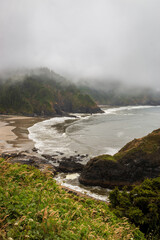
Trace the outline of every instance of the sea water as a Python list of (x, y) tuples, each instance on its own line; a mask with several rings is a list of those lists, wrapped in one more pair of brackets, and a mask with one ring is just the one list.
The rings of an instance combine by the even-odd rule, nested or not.
[[(110, 108), (103, 106), (104, 114), (92, 114), (94, 115), (77, 114), (75, 119), (68, 117), (60, 117), (52, 118), (36, 124), (29, 128), (29, 138), (35, 142), (35, 147), (38, 148), (40, 153), (49, 154), (63, 153), (65, 156), (69, 156), (77, 154), (88, 154), (89, 158), (103, 154), (114, 154), (127, 143), (135, 138), (143, 137), (152, 131), (160, 127), (160, 106), (134, 106)], [(90, 195), (94, 197), (98, 194), (98, 198), (105, 200), (108, 190), (95, 187), (93, 188), (81, 186), (78, 181), (78, 174), (70, 175), (61, 174), (57, 177), (57, 181), (66, 186)], [(89, 159), (85, 159), (86, 162)]]

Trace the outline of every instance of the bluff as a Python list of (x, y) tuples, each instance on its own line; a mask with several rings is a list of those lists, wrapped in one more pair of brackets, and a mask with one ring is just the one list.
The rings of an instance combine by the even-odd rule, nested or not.
[(4, 77), (0, 76), (0, 114), (17, 114), (28, 115), (49, 116), (64, 115), (67, 113), (97, 113), (102, 111), (92, 99), (88, 94), (84, 94), (73, 84), (64, 78), (50, 70), (45, 68), (41, 68), (43, 69), (39, 69), (15, 73), (11, 73)]
[(130, 186), (134, 184), (138, 184), (146, 178), (154, 178), (160, 176), (160, 129), (154, 131), (148, 135), (144, 137), (139, 139), (135, 139), (127, 144), (116, 154), (112, 156), (110, 155), (104, 155), (96, 157), (92, 159), (87, 163), (82, 172), (79, 179), (80, 183), (87, 185), (92, 185), (112, 188), (116, 186), (122, 187), (125, 186)]

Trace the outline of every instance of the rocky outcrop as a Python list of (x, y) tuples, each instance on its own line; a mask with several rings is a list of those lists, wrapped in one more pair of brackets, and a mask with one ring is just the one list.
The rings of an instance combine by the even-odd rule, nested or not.
[(80, 183), (87, 185), (95, 185), (112, 188), (116, 186), (122, 187), (126, 185), (129, 186), (140, 183), (146, 178), (152, 178), (160, 176), (160, 129), (154, 131), (148, 135), (144, 137), (139, 139), (135, 139), (123, 147), (118, 153), (113, 156), (108, 155), (104, 155), (96, 157), (90, 160), (84, 168), (81, 174), (79, 179)]
[(80, 183), (84, 184), (85, 185), (97, 186), (113, 188), (111, 187), (117, 185), (117, 181), (120, 185), (123, 185), (124, 184), (124, 180), (123, 176), (124, 170), (122, 165), (116, 162), (109, 159), (110, 156), (106, 155), (108, 156), (102, 156), (96, 157), (90, 160), (84, 168), (81, 174), (79, 179)]
[(61, 172), (70, 173), (81, 172), (83, 169), (84, 165), (80, 163), (68, 160), (64, 160), (59, 163), (59, 167), (56, 169)]
[(81, 162), (84, 160), (82, 159), (86, 157), (86, 155), (78, 155), (80, 154), (68, 157), (65, 157), (61, 158), (60, 162), (59, 160), (59, 166), (57, 167), (56, 168), (58, 172), (71, 173), (75, 173), (79, 172), (79, 173), (83, 171), (84, 166)]
[[(58, 172), (71, 173), (79, 173), (83, 170), (84, 166), (81, 162), (89, 156), (87, 155), (82, 155), (78, 154), (73, 156), (60, 158), (63, 154), (62, 152), (56, 152), (59, 154), (59, 158), (58, 155), (56, 154), (52, 155), (46, 154), (42, 154), (39, 158), (39, 154), (33, 155), (25, 151), (21, 152), (18, 152), (10, 151), (8, 152), (3, 152), (0, 156), (1, 157), (8, 160), (11, 163), (15, 163), (24, 164), (36, 167), (37, 168), (43, 172), (48, 172), (48, 171), (53, 173), (53, 175), (57, 174)], [(38, 149), (34, 148), (33, 147), (33, 152), (37, 152)]]
[(8, 160), (11, 163), (15, 163), (24, 164), (36, 167), (37, 168), (43, 172), (45, 173), (50, 172), (54, 175), (55, 173), (56, 175), (56, 170), (54, 166), (52, 165), (46, 160), (42, 158), (32, 155), (29, 154), (25, 152), (6, 152), (2, 153), (0, 157), (1, 157)]

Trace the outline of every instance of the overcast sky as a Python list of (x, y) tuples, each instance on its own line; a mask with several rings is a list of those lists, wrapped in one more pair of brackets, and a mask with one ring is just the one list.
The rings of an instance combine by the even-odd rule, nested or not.
[(100, 78), (121, 80), (130, 83), (140, 83), (160, 87), (160, 0), (0, 0), (0, 70), (9, 67), (36, 67), (47, 66), (58, 73), (76, 78), (84, 78), (88, 77), (96, 79)]

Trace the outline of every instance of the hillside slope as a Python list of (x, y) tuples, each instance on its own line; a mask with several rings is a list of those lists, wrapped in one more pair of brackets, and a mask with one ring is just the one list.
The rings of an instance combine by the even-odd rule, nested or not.
[(52, 71), (45, 69), (37, 69), (39, 70), (28, 71), (24, 73), (22, 72), (15, 74), (10, 74), (10, 76), (5, 79), (1, 76), (0, 83), (0, 114), (17, 114), (49, 116), (62, 115), (69, 113), (93, 113), (102, 112), (101, 110), (91, 98), (88, 94), (83, 94), (75, 86), (65, 79)]
[(79, 89), (85, 94), (89, 94), (98, 104), (103, 105), (117, 106), (138, 105), (160, 105), (160, 92), (150, 88), (144, 87), (140, 87), (136, 86), (132, 87), (128, 87), (118, 82), (97, 81), (91, 85), (89, 82), (83, 82), (78, 84)]
[(59, 186), (58, 187), (50, 173), (43, 174), (38, 170), (32, 167), (25, 165), (11, 164), (4, 160), (0, 159), (0, 223), (0, 239), (13, 239), (22, 240), (26, 239), (35, 240), (42, 240), (46, 239), (50, 240), (57, 239), (64, 239), (68, 240), (73, 239), (104, 239), (113, 240), (133, 239), (138, 240), (145, 239), (143, 234), (137, 229), (126, 221), (126, 219), (118, 219), (110, 210), (106, 203), (87, 198), (82, 198), (66, 192)]
[(144, 137), (139, 139), (135, 139), (127, 144), (116, 154), (114, 156), (106, 155), (99, 156), (92, 159), (88, 162), (81, 174), (79, 179), (81, 183), (88, 185), (98, 185), (104, 187), (108, 187), (113, 188), (111, 187), (117, 186), (121, 187), (126, 185), (130, 186), (130, 185), (142, 182), (146, 178), (152, 178), (160, 176), (160, 129), (154, 131), (148, 135)]

